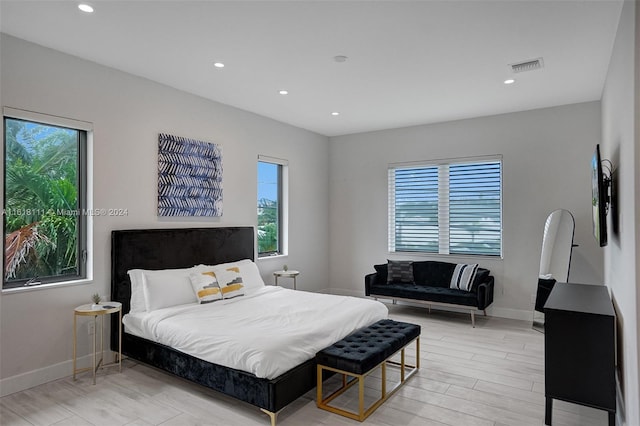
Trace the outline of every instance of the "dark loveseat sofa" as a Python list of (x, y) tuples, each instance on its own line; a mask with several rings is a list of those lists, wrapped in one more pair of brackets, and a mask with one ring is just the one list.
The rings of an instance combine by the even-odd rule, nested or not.
[(486, 316), (486, 308), (493, 302), (494, 278), (487, 269), (478, 268), (471, 284), (469, 291), (450, 287), (450, 283), (456, 267), (454, 263), (431, 261), (417, 261), (411, 263), (413, 278), (412, 282), (407, 282), (406, 275), (402, 281), (388, 280), (388, 264), (374, 265), (376, 272), (365, 276), (365, 295), (376, 298), (388, 298), (394, 300), (419, 301), (430, 305), (441, 305), (469, 309), (471, 316), (472, 326), (475, 327), (475, 309), (482, 310)]

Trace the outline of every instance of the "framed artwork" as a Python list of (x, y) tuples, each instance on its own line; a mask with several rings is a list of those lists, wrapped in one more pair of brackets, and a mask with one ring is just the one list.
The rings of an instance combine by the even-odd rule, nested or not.
[(158, 216), (200, 216), (217, 217), (222, 216), (223, 195), (222, 180), (222, 149), (221, 145), (209, 142), (189, 139), (161, 133), (158, 139)]

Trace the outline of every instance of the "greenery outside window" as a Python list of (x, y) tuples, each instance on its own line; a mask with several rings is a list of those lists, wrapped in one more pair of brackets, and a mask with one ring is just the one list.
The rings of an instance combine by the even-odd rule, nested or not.
[(443, 254), (502, 256), (502, 159), (498, 156), (478, 158), (420, 163), (407, 163), (390, 165), (388, 177), (389, 185), (389, 252), (417, 252)]
[(277, 255), (285, 253), (284, 229), (286, 209), (285, 208), (284, 185), (286, 178), (287, 161), (284, 160), (261, 156), (258, 158), (257, 175), (258, 186), (257, 191), (257, 224), (258, 256), (263, 257)]
[(87, 275), (87, 217), (90, 213), (87, 209), (87, 135), (90, 127), (88, 123), (6, 108), (4, 112), (4, 184), (3, 208), (4, 250), (3, 289), (84, 279)]

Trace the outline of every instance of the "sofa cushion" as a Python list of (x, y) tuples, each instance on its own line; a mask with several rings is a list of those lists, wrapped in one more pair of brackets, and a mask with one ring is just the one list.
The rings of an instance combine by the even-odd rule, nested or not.
[(413, 263), (414, 277), (414, 282), (419, 285), (448, 288), (456, 265), (455, 263), (442, 262), (438, 261), (421, 261)]
[(386, 263), (384, 264), (374, 265), (374, 269), (376, 270), (375, 280), (374, 284), (386, 284), (387, 282), (387, 265)]
[(404, 261), (388, 260), (387, 273), (387, 282), (390, 283), (396, 282), (403, 283), (413, 283), (414, 279), (412, 261)]
[(380, 274), (384, 279), (384, 281), (386, 281), (387, 275), (387, 263), (383, 264), (374, 265), (374, 270), (375, 268), (376, 273)]
[(371, 288), (371, 295), (376, 296), (387, 296), (393, 298), (397, 298), (412, 299), (453, 304), (468, 306), (478, 306), (477, 297), (475, 293), (462, 290), (448, 288), (448, 282), (446, 282), (447, 287), (436, 287), (413, 284), (405, 284), (393, 283), (382, 285), (373, 285)]
[(471, 291), (473, 292), (477, 292), (478, 287), (480, 283), (486, 282), (490, 274), (490, 271), (486, 269), (482, 268), (479, 267), (476, 272), (476, 274), (471, 287)]

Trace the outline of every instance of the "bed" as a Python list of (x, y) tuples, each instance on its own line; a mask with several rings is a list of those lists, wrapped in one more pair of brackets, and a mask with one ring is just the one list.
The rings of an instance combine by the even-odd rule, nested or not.
[[(270, 416), (271, 424), (275, 425), (278, 411), (316, 386), (316, 371), (315, 354), (309, 353), (303, 362), (295, 362), (290, 366), (277, 365), (265, 370), (260, 368), (268, 364), (263, 361), (253, 362), (254, 370), (251, 365), (233, 368), (223, 362), (209, 362), (204, 355), (189, 353), (190, 346), (183, 330), (169, 328), (170, 336), (167, 340), (146, 338), (145, 328), (155, 331), (158, 327), (154, 321), (150, 327), (145, 321), (152, 319), (164, 325), (166, 319), (179, 318), (178, 325), (190, 319), (191, 311), (184, 307), (177, 307), (161, 309), (144, 319), (136, 318), (136, 311), (130, 314), (132, 289), (127, 271), (134, 269), (159, 270), (191, 267), (198, 264), (213, 265), (254, 258), (254, 227), (221, 227), (217, 228), (200, 228), (121, 230), (112, 232), (112, 263), (111, 294), (112, 300), (123, 303), (123, 315), (129, 319), (122, 335), (122, 351), (124, 355), (251, 404), (257, 407)], [(239, 298), (212, 303), (216, 309), (211, 309), (206, 305), (196, 305), (197, 309), (208, 312), (211, 317), (207, 320), (222, 325), (225, 313), (239, 312), (239, 306), (244, 306), (244, 311), (256, 310), (250, 305), (258, 300), (274, 300), (282, 294), (287, 298), (332, 297), (336, 296), (318, 295), (268, 286), (256, 293)], [(308, 351), (320, 346), (329, 345), (340, 339), (331, 340), (317, 332), (307, 339), (314, 343)], [(116, 318), (112, 318), (111, 348), (116, 348), (119, 336)], [(381, 316), (380, 312), (375, 312), (370, 319), (357, 318), (358, 320), (373, 323)], [(355, 322), (356, 317), (352, 320), (339, 319), (334, 325)], [(316, 305), (306, 300), (297, 304)], [(368, 312), (359, 312), (358, 317), (368, 316)], [(175, 341), (175, 336), (182, 336), (182, 340)], [(304, 341), (306, 336), (298, 336)]]

